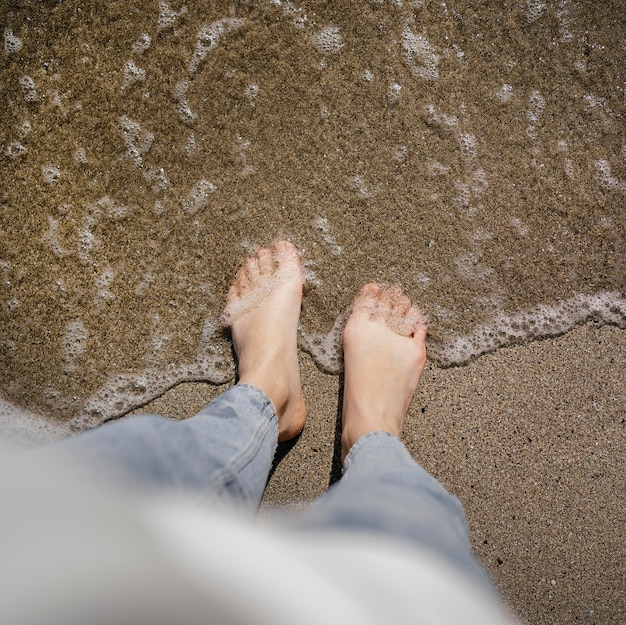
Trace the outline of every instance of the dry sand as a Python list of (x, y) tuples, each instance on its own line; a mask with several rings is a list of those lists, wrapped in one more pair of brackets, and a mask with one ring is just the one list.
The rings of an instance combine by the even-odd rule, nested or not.
[[(626, 332), (613, 327), (598, 327), (588, 324), (561, 337), (503, 349), (482, 357), (464, 367), (441, 369), (428, 364), (405, 427), (404, 440), (414, 457), (464, 503), (474, 549), (509, 605), (528, 623), (595, 623), (605, 625), (622, 625), (626, 614), (626, 484), (623, 461), (626, 454)], [(339, 477), (337, 431), (340, 378), (319, 372), (307, 354), (300, 359), (309, 418), (306, 428), (294, 447), (281, 459), (268, 484), (262, 507), (264, 513), (275, 506), (300, 506), (316, 498)], [(191, 415), (226, 387), (203, 384), (181, 384), (143, 409), (180, 419)]]

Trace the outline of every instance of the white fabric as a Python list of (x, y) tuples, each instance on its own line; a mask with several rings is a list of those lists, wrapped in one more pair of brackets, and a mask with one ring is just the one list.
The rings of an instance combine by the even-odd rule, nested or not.
[(492, 596), (468, 582), (446, 564), (405, 544), (359, 535), (278, 533), (269, 520), (261, 524), (205, 511), (178, 499), (139, 500), (111, 491), (63, 466), (6, 463), (0, 467), (0, 623), (19, 625), (233, 624), (240, 625), (414, 624), (437, 625), (461, 623), (487, 625), (512, 622)]

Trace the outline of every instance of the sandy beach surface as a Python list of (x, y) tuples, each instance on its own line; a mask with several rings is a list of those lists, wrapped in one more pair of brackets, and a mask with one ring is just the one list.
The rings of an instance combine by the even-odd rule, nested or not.
[[(461, 500), (466, 510), (474, 552), (487, 569), (506, 602), (525, 624), (579, 623), (621, 625), (626, 615), (626, 542), (626, 479), (624, 469), (626, 450), (626, 332), (613, 327), (596, 327), (589, 324), (557, 338), (499, 350), (462, 367), (442, 369), (428, 364), (405, 426), (404, 440), (414, 458)], [(340, 402), (340, 377), (321, 373), (305, 353), (301, 359), (308, 422), (300, 438), (291, 450), (279, 449), (280, 459), (269, 481), (260, 514), (269, 516), (276, 507), (305, 506), (339, 478), (338, 409)], [(142, 409), (176, 418), (187, 418), (227, 387), (192, 383), (179, 385)]]
[(429, 316), (429, 364), (406, 427), (405, 440), (414, 457), (461, 499), (467, 510), (474, 548), (508, 601), (528, 623), (623, 623), (626, 618), (626, 433), (626, 98), (626, 3), (622, 0), (523, 0), (501, 3), (471, 0), (257, 0), (5, 0), (0, 3), (0, 425), (0, 432), (30, 431), (34, 440), (95, 426), (138, 409), (186, 418), (233, 381), (232, 350), (219, 321), (226, 293), (238, 267), (249, 252), (280, 238), (292, 240), (302, 255), (306, 280), (299, 343), (310, 420), (303, 435), (273, 472), (262, 508), (266, 515), (276, 506), (301, 505), (318, 496), (340, 474), (335, 440), (341, 379), (340, 328), (351, 300), (365, 281), (398, 283)]

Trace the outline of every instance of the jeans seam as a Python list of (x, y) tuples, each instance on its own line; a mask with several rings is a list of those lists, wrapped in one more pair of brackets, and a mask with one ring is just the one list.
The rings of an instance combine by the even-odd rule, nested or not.
[[(236, 482), (241, 471), (254, 457), (260, 448), (265, 437), (269, 431), (276, 414), (274, 406), (270, 399), (259, 389), (251, 385), (241, 385), (258, 391), (263, 404), (262, 411), (263, 419), (253, 432), (247, 445), (224, 467), (214, 472), (205, 491), (200, 497), (200, 501), (217, 496), (221, 496), (228, 484)], [(249, 493), (239, 485), (240, 490), (246, 499), (250, 499)], [(269, 409), (270, 415), (266, 414)]]

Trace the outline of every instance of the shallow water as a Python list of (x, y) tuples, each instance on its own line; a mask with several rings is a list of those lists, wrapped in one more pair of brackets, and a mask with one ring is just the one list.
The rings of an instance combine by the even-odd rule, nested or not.
[(400, 283), (430, 318), (429, 356), (439, 366), (459, 364), (502, 345), (564, 332), (587, 319), (626, 327), (626, 123), (625, 2), (526, 1), (497, 3), (412, 1), (255, 2), (59, 1), (19, 1), (2, 4), (2, 182), (0, 216), (0, 394), (14, 403), (84, 428), (125, 412), (182, 380), (226, 381), (233, 373), (231, 352), (217, 321), (228, 287), (242, 259), (256, 247), (282, 236), (294, 241), (303, 255), (307, 277), (300, 342), (322, 368), (336, 372), (342, 367), (337, 346), (343, 314), (357, 289), (367, 280)]

